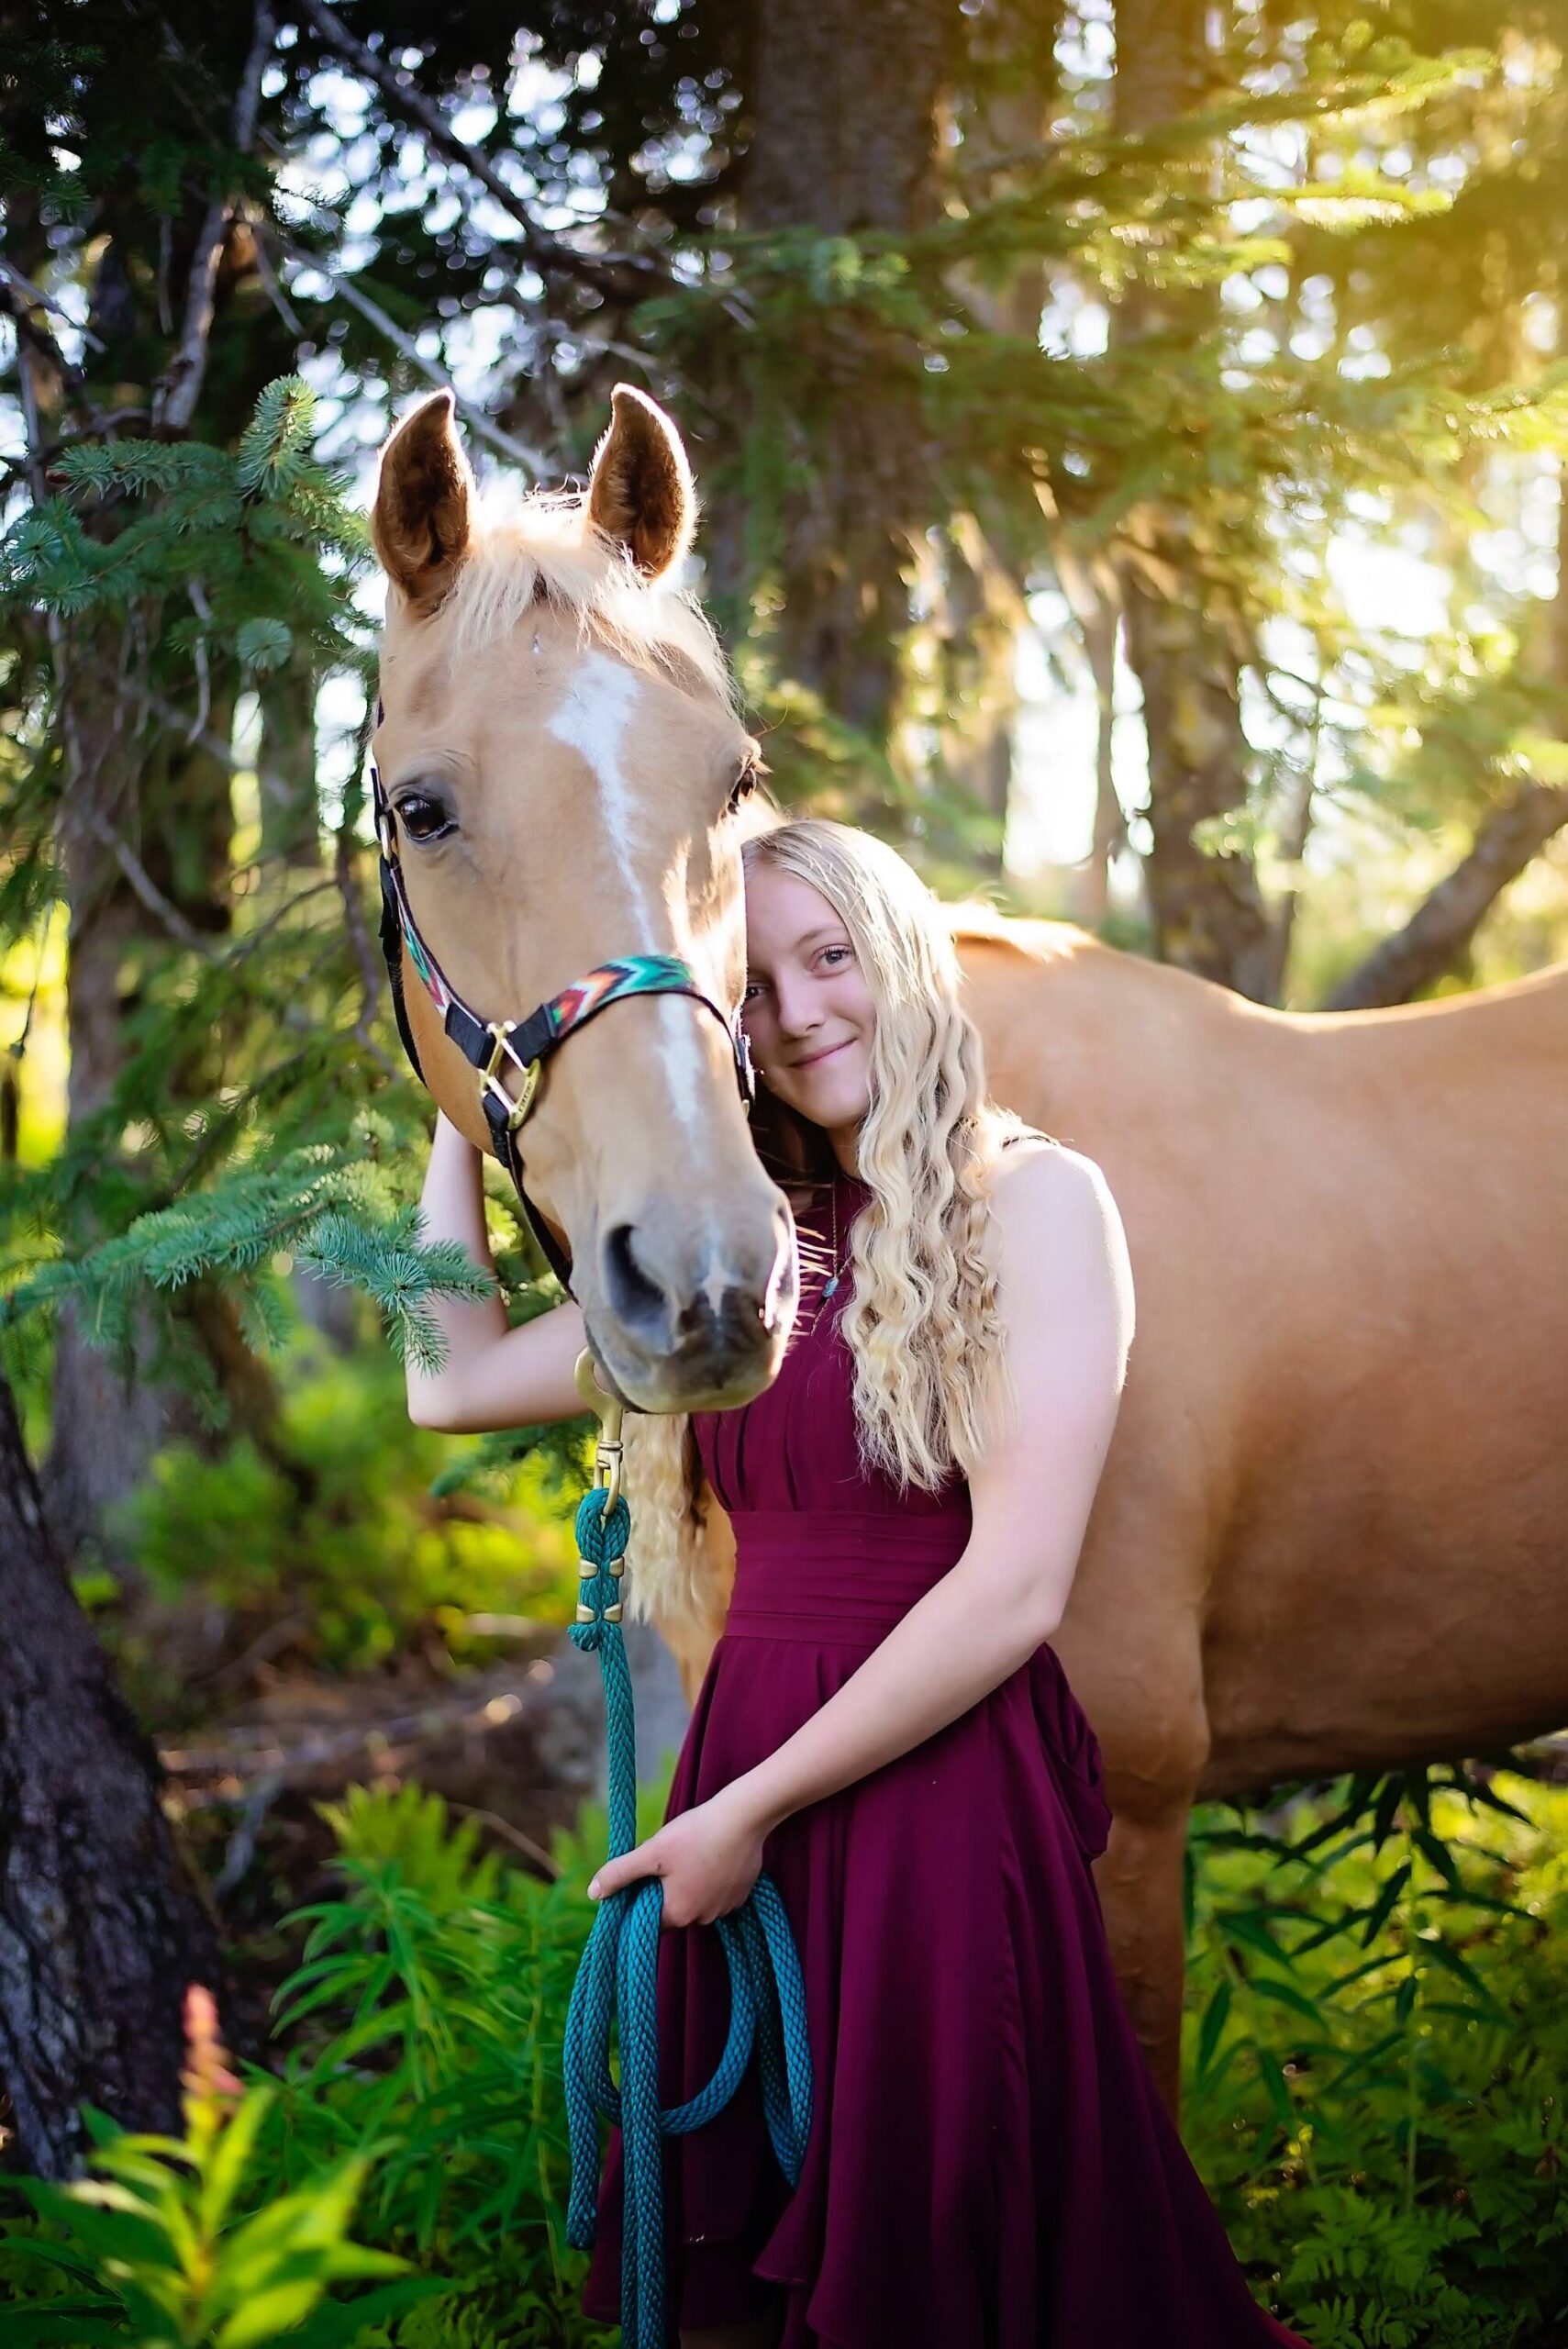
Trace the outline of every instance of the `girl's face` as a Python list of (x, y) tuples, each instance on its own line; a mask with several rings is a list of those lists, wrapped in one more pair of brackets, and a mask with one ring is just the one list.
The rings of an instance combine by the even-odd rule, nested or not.
[(806, 1119), (848, 1141), (862, 1120), (869, 1106), (871, 1050), (876, 1012), (846, 928), (828, 902), (807, 882), (762, 863), (747, 874), (745, 888), (748, 968), (741, 1016), (760, 1076), (773, 1093)]

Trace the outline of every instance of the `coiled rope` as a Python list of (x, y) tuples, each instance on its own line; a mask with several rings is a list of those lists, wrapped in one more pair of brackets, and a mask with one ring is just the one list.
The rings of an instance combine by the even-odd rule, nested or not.
[[(576, 2249), (595, 2243), (599, 2159), (596, 2112), (621, 2123), (623, 2145), (621, 2325), (624, 2349), (667, 2349), (664, 2267), (662, 2138), (694, 2131), (716, 2116), (732, 2098), (756, 2047), (767, 2128), (781, 2168), (792, 2188), (799, 2182), (811, 2115), (812, 2080), (803, 1980), (784, 1904), (773, 1880), (763, 1872), (740, 1909), (715, 1920), (728, 1967), (732, 2009), (726, 2047), (708, 2086), (679, 2107), (660, 2109), (656, 1980), (663, 1895), (661, 1878), (648, 1876), (604, 1897), (579, 1964), (565, 2024), (563, 2067), (572, 2170), (566, 2239)], [(578, 1388), (601, 1414), (595, 1486), (579, 1503), (575, 1531), (582, 1563), (578, 1616), (569, 1633), (580, 1650), (598, 1653), (606, 1700), (608, 1748), (608, 1858), (622, 1856), (638, 1842), (634, 1698), (621, 1627), (620, 1583), (631, 1517), (620, 1484), (619, 1407), (597, 1386), (586, 1352), (577, 1364)], [(609, 2076), (611, 2022), (619, 2045), (620, 2087)]]

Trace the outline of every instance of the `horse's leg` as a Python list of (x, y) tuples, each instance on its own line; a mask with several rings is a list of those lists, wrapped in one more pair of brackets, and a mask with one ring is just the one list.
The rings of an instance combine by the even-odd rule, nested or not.
[(1183, 1901), (1183, 1868), (1191, 1797), (1178, 1796), (1154, 1814), (1118, 1808), (1106, 1852), (1095, 1865), (1113, 1965), (1138, 2038), (1171, 2117), (1179, 2122), (1182, 2009), (1185, 1955)]
[[(1094, 1866), (1114, 1970), (1135, 2031), (1173, 2121), (1179, 2119), (1182, 2001), (1185, 1958), (1182, 1872), (1191, 1809), (1212, 1742), (1205, 1699), (1203, 1656), (1195, 1619), (1151, 1609), (1134, 1624), (1124, 1608), (1120, 1640), (1099, 1650), (1104, 1685), (1093, 1689), (1087, 1711), (1098, 1730), (1113, 1822), (1107, 1847)], [(1086, 1659), (1084, 1683), (1097, 1677)]]

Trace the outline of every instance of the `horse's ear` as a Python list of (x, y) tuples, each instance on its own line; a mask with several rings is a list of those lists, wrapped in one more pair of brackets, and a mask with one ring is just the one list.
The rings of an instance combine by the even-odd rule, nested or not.
[(371, 532), (378, 557), (392, 581), (422, 613), (432, 611), (450, 586), (469, 548), (473, 480), (453, 427), (453, 395), (445, 390), (425, 401), (398, 425), (383, 448)]
[(614, 387), (612, 419), (595, 453), (588, 492), (588, 517), (606, 536), (628, 550), (638, 570), (651, 581), (667, 572), (686, 552), (695, 523), (696, 502), (685, 451), (673, 424), (651, 398), (624, 383)]

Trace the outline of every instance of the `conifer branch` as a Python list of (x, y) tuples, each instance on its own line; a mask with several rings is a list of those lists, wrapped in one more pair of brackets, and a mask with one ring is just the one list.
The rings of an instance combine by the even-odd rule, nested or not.
[(88, 830), (106, 847), (139, 900), (182, 946), (208, 961), (215, 958), (213, 943), (194, 927), (155, 883), (137, 855), (100, 809), (89, 807), (84, 814)]

